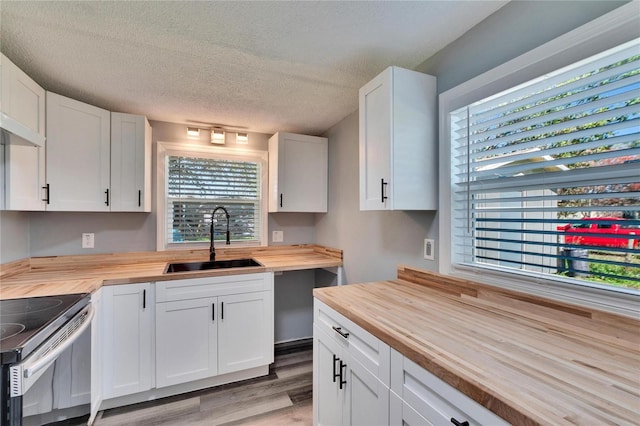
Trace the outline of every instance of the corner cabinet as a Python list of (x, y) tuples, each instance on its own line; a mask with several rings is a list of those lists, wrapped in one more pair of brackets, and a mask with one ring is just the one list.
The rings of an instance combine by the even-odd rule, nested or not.
[(269, 212), (327, 212), (328, 170), (328, 138), (278, 132), (269, 139)]
[(446, 425), (455, 424), (471, 426), (483, 425), (498, 426), (509, 425), (506, 421), (412, 361), (319, 300), (314, 298), (313, 410), (313, 426), (335, 425)]
[(0, 127), (7, 131), (2, 131), (0, 151), (0, 208), (4, 210), (37, 211), (45, 210), (44, 194), (45, 178), (45, 90), (14, 64), (5, 56), (0, 53), (0, 110)]
[(43, 147), (45, 142), (45, 90), (4, 55), (0, 53), (0, 127), (17, 136), (10, 143), (22, 144)]
[(102, 287), (102, 303), (103, 317), (109, 319), (101, 324), (102, 330), (102, 398), (107, 399), (131, 394), (151, 389), (154, 385), (153, 350), (155, 331), (153, 327), (154, 321), (154, 308), (153, 285), (149, 283), (107, 286)]
[(266, 366), (273, 362), (274, 331), (273, 290), (273, 273), (259, 273), (218, 277), (186, 279), (158, 282), (156, 287), (156, 384), (158, 388), (175, 385), (257, 367)]
[(438, 165), (437, 150), (437, 99), (436, 77), (397, 67), (389, 67), (359, 90), (359, 154), (360, 176), (360, 210), (436, 210), (438, 197), (437, 190)]
[(144, 116), (112, 112), (111, 117), (111, 172), (110, 187), (111, 191), (110, 210), (121, 212), (151, 212), (151, 150), (152, 136), (150, 124)]
[(47, 210), (60, 211), (109, 211), (110, 171), (110, 112), (106, 110), (59, 95), (47, 91), (47, 132), (46, 177), (48, 189), (47, 197), (48, 201)]

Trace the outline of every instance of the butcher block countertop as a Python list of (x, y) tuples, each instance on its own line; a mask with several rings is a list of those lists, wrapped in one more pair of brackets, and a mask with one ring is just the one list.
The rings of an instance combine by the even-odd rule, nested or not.
[(207, 261), (209, 256), (208, 250), (189, 250), (153, 252), (120, 253), (96, 255), (59, 256), (32, 258), (1, 265), (0, 272), (0, 299), (4, 299), (92, 292), (104, 285), (112, 285), (202, 277), (208, 277), (263, 272), (272, 272), (335, 267), (342, 266), (342, 251), (317, 245), (291, 245), (287, 246), (253, 247), (249, 248), (216, 248), (216, 260), (223, 260), (245, 258), (253, 258), (264, 266), (164, 274), (168, 262)]
[(314, 289), (314, 296), (426, 369), (514, 425), (599, 425), (603, 424), (640, 425), (640, 320), (616, 315), (428, 272), (400, 266), (397, 280)]

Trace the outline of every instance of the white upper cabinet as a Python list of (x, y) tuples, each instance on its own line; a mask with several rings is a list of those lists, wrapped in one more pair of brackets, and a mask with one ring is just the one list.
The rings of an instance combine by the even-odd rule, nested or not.
[[(0, 185), (0, 205), (3, 210), (34, 211), (44, 211), (46, 206), (45, 199), (46, 195), (45, 176), (45, 147), (40, 147), (6, 142), (0, 148), (0, 157), (4, 156), (0, 161), (0, 176), (4, 179), (4, 183)], [(18, 138), (12, 134), (1, 135), (5, 140)]]
[(19, 138), (13, 138), (8, 142), (39, 146), (44, 146), (45, 140), (45, 90), (14, 64), (4, 55), (0, 53), (0, 127)]
[(145, 116), (111, 112), (111, 119), (111, 211), (132, 212), (151, 212), (151, 138), (152, 130)]
[(58, 211), (110, 211), (110, 112), (106, 110), (49, 92), (47, 92), (47, 145), (46, 166), (47, 182), (49, 189), (47, 210)]
[(437, 210), (437, 189), (436, 78), (425, 74), (396, 67), (389, 67), (359, 90), (359, 154), (360, 176), (360, 210)]
[(279, 132), (269, 138), (269, 212), (327, 212), (328, 170), (328, 139), (326, 138)]

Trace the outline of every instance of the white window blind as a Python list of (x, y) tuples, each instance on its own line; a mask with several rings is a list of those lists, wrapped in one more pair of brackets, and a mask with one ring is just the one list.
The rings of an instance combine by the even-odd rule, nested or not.
[(218, 206), (226, 207), (230, 215), (230, 232), (232, 242), (237, 243), (259, 244), (261, 236), (261, 166), (260, 162), (211, 158), (195, 156), (168, 156), (166, 165), (167, 169), (167, 192), (166, 201), (167, 243), (186, 243), (209, 242), (211, 221), (215, 221), (215, 240), (225, 240), (226, 220), (224, 212), (218, 211), (212, 219), (212, 212)]
[(640, 42), (635, 40), (524, 84), (462, 108), (451, 113), (452, 263), (572, 277), (576, 281), (640, 288)]

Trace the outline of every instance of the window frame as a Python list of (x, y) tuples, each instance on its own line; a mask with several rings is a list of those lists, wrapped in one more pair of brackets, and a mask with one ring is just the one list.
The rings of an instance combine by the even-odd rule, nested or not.
[(632, 3), (622, 6), (584, 25), (442, 93), (439, 97), (439, 141), (440, 163), (439, 178), (441, 183), (439, 197), (439, 271), (444, 274), (454, 275), (510, 289), (577, 304), (584, 305), (624, 315), (636, 316), (640, 314), (637, 292), (607, 288), (606, 286), (577, 283), (562, 277), (542, 277), (532, 273), (506, 271), (489, 266), (472, 266), (453, 264), (451, 253), (452, 246), (451, 219), (452, 193), (450, 183), (451, 164), (450, 127), (450, 113), (460, 108), (586, 58), (597, 53), (639, 37), (637, 5)]
[(189, 250), (208, 249), (211, 242), (198, 243), (194, 242), (186, 243), (166, 243), (167, 227), (166, 215), (167, 183), (167, 157), (172, 156), (197, 156), (201, 154), (207, 157), (212, 157), (229, 160), (258, 162), (261, 166), (260, 180), (261, 179), (260, 227), (259, 244), (231, 241), (231, 247), (266, 246), (268, 233), (268, 153), (263, 151), (235, 148), (210, 147), (201, 145), (158, 141), (156, 157), (157, 173), (156, 195), (157, 209), (156, 219), (157, 237), (156, 245), (158, 251), (177, 250)]

